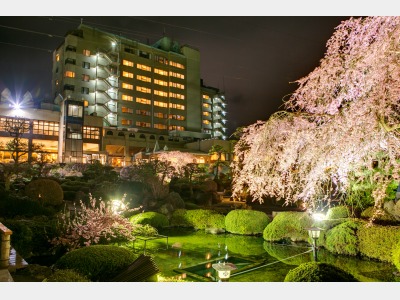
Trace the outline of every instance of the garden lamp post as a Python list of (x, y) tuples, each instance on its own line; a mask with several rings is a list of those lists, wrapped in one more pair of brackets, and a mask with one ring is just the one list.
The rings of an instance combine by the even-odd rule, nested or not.
[(308, 231), (310, 237), (313, 241), (312, 247), (313, 251), (313, 253), (314, 261), (317, 262), (317, 249), (318, 251), (317, 245), (317, 241), (320, 236), (320, 232), (324, 229), (317, 227), (309, 227), (311, 228), (306, 228)]
[(237, 268), (234, 264), (230, 263), (227, 263), (223, 262), (225, 263), (220, 263), (212, 264), (212, 267), (217, 271), (219, 280), (217, 281), (221, 282), (225, 282), (229, 281), (231, 271), (237, 269)]

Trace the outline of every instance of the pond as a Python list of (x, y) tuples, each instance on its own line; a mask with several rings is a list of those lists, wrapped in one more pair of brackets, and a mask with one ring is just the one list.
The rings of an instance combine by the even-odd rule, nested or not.
[[(283, 282), (286, 275), (289, 271), (302, 263), (313, 261), (313, 254), (310, 245), (304, 243), (300, 244), (282, 245), (265, 242), (261, 236), (244, 236), (227, 233), (223, 234), (209, 234), (202, 231), (195, 231), (183, 228), (172, 228), (162, 230), (158, 233), (168, 236), (168, 247), (165, 238), (146, 241), (146, 254), (151, 254), (160, 270), (160, 275), (164, 277), (173, 277), (193, 282), (210, 282), (219, 280), (212, 265), (216, 263), (232, 263), (238, 268), (231, 272), (230, 282)], [(360, 258), (334, 255), (322, 248), (318, 252), (318, 261), (332, 264), (351, 273), (361, 282), (393, 282), (400, 281), (399, 277), (395, 276), (396, 268), (391, 264)], [(144, 251), (144, 241), (138, 239), (134, 244), (134, 251), (140, 253)]]

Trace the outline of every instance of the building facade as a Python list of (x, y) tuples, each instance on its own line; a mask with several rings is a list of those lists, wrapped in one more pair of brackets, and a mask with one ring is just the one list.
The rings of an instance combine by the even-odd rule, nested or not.
[[(59, 153), (59, 160), (63, 162), (70, 160), (81, 162), (91, 159), (83, 153), (105, 151), (117, 162), (122, 160), (123, 164), (131, 160), (135, 153), (159, 147), (173, 147), (175, 143), (182, 144), (209, 138), (225, 139), (225, 97), (218, 89), (204, 86), (200, 78), (200, 54), (198, 50), (186, 45), (182, 46), (165, 36), (153, 45), (143, 44), (133, 40), (109, 33), (81, 24), (78, 28), (67, 33), (64, 42), (53, 52), (52, 89), (56, 104), (60, 106), (60, 118)], [(102, 136), (100, 148), (96, 150), (95, 143), (83, 142), (83, 136), (98, 136)], [(97, 122), (90, 128), (84, 127), (85, 119), (89, 118), (101, 119), (101, 125)]]

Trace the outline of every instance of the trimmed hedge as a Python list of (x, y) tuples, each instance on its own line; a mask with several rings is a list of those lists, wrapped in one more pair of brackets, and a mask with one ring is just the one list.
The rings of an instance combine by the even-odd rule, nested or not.
[(400, 226), (389, 226), (375, 225), (369, 226), (369, 223), (363, 222), (364, 225), (360, 227), (357, 233), (358, 238), (359, 242), (359, 250), (361, 254), (370, 258), (376, 259), (392, 263), (393, 259), (392, 253), (396, 246), (400, 241)]
[(63, 270), (59, 269), (61, 270), (56, 270), (52, 275), (42, 281), (45, 282), (90, 282), (90, 280), (85, 276), (84, 276), (73, 270), (67, 269)]
[(284, 280), (284, 282), (356, 282), (358, 281), (354, 276), (347, 272), (330, 264), (317, 262), (308, 262), (301, 265), (289, 271)]
[(94, 245), (71, 251), (61, 257), (54, 265), (56, 269), (71, 269), (86, 277), (92, 281), (98, 281), (102, 282), (111, 280), (114, 277), (121, 271), (132, 263), (138, 256), (138, 255), (125, 248), (111, 245)]
[(361, 223), (356, 221), (349, 221), (342, 223), (328, 231), (325, 235), (325, 241), (324, 245), (327, 250), (336, 254), (339, 254), (355, 256), (359, 254), (358, 245), (358, 240), (357, 233), (358, 229), (361, 225)]
[(272, 242), (303, 241), (308, 242), (309, 235), (306, 228), (311, 226), (313, 222), (310, 216), (305, 212), (279, 212), (274, 218), (271, 223), (266, 226), (263, 232), (263, 236), (264, 240)]
[(262, 234), (267, 225), (271, 222), (270, 219), (266, 213), (259, 211), (254, 210), (236, 209), (238, 210), (233, 210), (228, 213), (225, 218), (225, 226), (227, 231), (235, 234), (252, 235)]
[(171, 226), (192, 227), (197, 230), (204, 229), (211, 229), (210, 232), (219, 232), (225, 230), (225, 216), (213, 210), (201, 209), (188, 210), (184, 209), (178, 209), (173, 212), (170, 222)]
[(153, 227), (157, 228), (161, 228), (169, 226), (169, 221), (167, 217), (163, 214), (156, 212), (144, 212), (131, 216), (130, 219), (129, 219), (131, 223), (136, 224), (140, 224), (145, 225), (147, 224), (152, 226)]
[(55, 206), (61, 205), (63, 202), (63, 190), (61, 186), (57, 181), (51, 179), (41, 178), (32, 181), (26, 186), (25, 191), (26, 195), (33, 200), (37, 201), (46, 205), (50, 205)]

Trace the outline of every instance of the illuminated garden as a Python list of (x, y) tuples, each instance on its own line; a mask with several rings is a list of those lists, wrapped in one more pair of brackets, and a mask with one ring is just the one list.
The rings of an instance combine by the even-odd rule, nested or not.
[(98, 163), (88, 164), (56, 164), (38, 160), (29, 164), (21, 160), (26, 148), (17, 135), (6, 146), (13, 154), (14, 162), (1, 164), (0, 222), (11, 231), (10, 243), (24, 266), (10, 272), (15, 281), (45, 281), (49, 282), (92, 281), (210, 282), (217, 281), (246, 282), (400, 282), (400, 276), (400, 98), (400, 17), (368, 17), (349, 19), (337, 27), (317, 68), (297, 81), (298, 89), (283, 102), (283, 108), (268, 119), (237, 129), (232, 140), (235, 160), (228, 166), (221, 158), (223, 148), (215, 146), (209, 151), (218, 158), (211, 164), (197, 164), (191, 154), (178, 151), (163, 151), (153, 160), (138, 160), (130, 166), (116, 168)]

